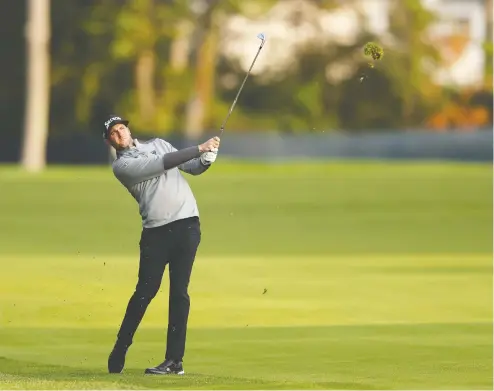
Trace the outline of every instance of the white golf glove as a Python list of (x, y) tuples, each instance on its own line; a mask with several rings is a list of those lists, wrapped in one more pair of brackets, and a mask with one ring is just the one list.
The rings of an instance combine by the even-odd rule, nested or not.
[(218, 151), (218, 149), (216, 148), (211, 151), (201, 154), (200, 159), (202, 164), (205, 165), (209, 165), (213, 163), (216, 159)]

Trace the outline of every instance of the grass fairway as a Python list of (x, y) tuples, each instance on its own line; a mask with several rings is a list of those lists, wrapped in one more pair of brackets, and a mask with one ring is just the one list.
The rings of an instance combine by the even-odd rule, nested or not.
[(106, 374), (106, 360), (127, 302), (136, 283), (139, 227), (136, 205), (105, 168), (53, 169), (39, 177), (23, 174), (12, 168), (0, 169), (0, 225), (2, 229), (0, 239), (0, 389), (447, 389), (492, 389), (492, 168), (488, 166), (445, 164), (309, 164), (268, 166), (221, 163), (203, 177), (190, 178), (201, 208), (203, 239), (192, 277), (191, 288), (192, 305), (185, 363), (186, 377), (145, 377), (144, 368), (162, 361), (165, 347), (168, 278), (153, 301), (130, 350), (124, 375)]

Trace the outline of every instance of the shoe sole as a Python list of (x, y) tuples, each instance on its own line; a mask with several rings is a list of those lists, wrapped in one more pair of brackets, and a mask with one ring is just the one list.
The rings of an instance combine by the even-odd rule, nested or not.
[(184, 375), (185, 373), (183, 370), (178, 372), (167, 372), (155, 370), (151, 370), (147, 369), (145, 370), (145, 374), (163, 375)]

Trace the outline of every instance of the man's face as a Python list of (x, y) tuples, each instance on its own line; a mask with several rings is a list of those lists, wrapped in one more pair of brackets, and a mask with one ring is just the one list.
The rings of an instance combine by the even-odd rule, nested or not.
[(132, 139), (129, 128), (123, 124), (116, 124), (109, 130), (108, 141), (116, 150), (123, 149), (129, 147), (132, 143)]

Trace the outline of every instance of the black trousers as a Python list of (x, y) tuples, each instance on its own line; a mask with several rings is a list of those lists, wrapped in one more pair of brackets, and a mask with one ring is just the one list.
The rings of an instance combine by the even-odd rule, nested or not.
[(134, 335), (145, 313), (148, 306), (159, 290), (166, 265), (169, 265), (169, 277), (170, 281), (167, 341), (165, 359), (182, 360), (184, 356), (187, 326), (190, 304), (188, 289), (192, 268), (201, 237), (200, 223), (198, 217), (194, 217), (176, 221), (160, 227), (143, 229), (140, 242), (140, 261), (137, 285), (133, 294), (128, 303), (125, 315), (118, 334), (117, 344), (131, 346)]

